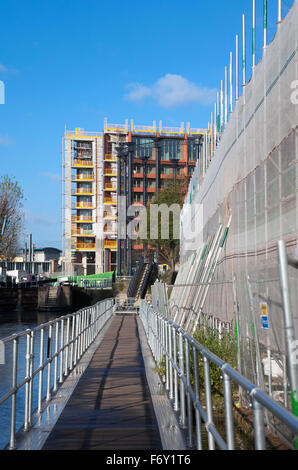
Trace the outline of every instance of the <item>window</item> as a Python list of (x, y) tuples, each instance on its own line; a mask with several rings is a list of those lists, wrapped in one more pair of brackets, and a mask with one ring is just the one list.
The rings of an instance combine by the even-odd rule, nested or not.
[(189, 140), (187, 144), (188, 146), (188, 161), (196, 161), (197, 159), (197, 146), (194, 141)]
[(133, 137), (133, 141), (135, 144), (135, 158), (142, 158), (146, 156), (148, 156), (151, 160), (153, 157), (153, 153), (154, 143), (153, 139), (149, 138), (137, 137)]
[(143, 180), (139, 179), (134, 179), (133, 184), (133, 186), (137, 188), (141, 188), (142, 186), (142, 184)]
[(162, 167), (162, 168), (161, 172), (166, 175), (172, 175), (173, 173), (173, 168), (169, 166), (166, 166)]
[(142, 203), (143, 202), (143, 198), (142, 194), (134, 193), (133, 196), (133, 200), (134, 202), (138, 202)]
[(173, 139), (166, 139), (162, 142), (161, 149), (161, 160), (167, 160), (176, 159), (180, 160), (181, 156), (182, 141), (181, 140)]
[(138, 174), (142, 173), (142, 166), (138, 164), (135, 164), (133, 168), (133, 173), (138, 173)]

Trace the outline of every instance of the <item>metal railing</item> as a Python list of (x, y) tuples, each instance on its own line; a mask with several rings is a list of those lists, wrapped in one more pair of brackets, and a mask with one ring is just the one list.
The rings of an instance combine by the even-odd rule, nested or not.
[(102, 279), (96, 280), (82, 279), (81, 283), (81, 287), (88, 289), (112, 289), (113, 285), (112, 279)]
[[(154, 359), (159, 364), (165, 357), (165, 385), (176, 411), (180, 411), (180, 425), (187, 430), (188, 442), (189, 447), (195, 447), (202, 451), (202, 423), (207, 431), (209, 450), (216, 450), (216, 445), (222, 450), (235, 450), (235, 442), (232, 384), (236, 384), (244, 389), (251, 401), (253, 416), (254, 444), (256, 450), (266, 449), (264, 411), (272, 413), (274, 417), (282, 422), (293, 434), (293, 438), (298, 435), (298, 419), (235, 370), (227, 363), (223, 361), (199, 343), (179, 326), (169, 319), (157, 312), (144, 301), (141, 301), (140, 315)], [(214, 424), (213, 414), (210, 364), (220, 369), (223, 383), (225, 419), (225, 440)], [(204, 390), (200, 386), (200, 368), (203, 368)], [(203, 406), (201, 397), (204, 393), (205, 406)], [(195, 417), (195, 432), (194, 429), (193, 412)]]
[(81, 174), (73, 175), (72, 177), (72, 181), (81, 180), (85, 181), (83, 180), (89, 181), (94, 179), (94, 174), (92, 173), (88, 173), (90, 174)]
[[(32, 330), (28, 329), (20, 333), (9, 336), (1, 341), (2, 346), (9, 343), (13, 344), (12, 363), (12, 387), (4, 396), (0, 397), (0, 407), (11, 398), (10, 434), (9, 449), (16, 449), (16, 415), (21, 411), (17, 409), (17, 393), (25, 386), (25, 396), (23, 413), (24, 419), (24, 431), (29, 431), (33, 424), (32, 420), (33, 416), (32, 404), (33, 400), (33, 381), (36, 376), (38, 380), (37, 414), (42, 412), (44, 401), (49, 402), (53, 394), (57, 393), (58, 387), (75, 367), (80, 359), (113, 314), (113, 299), (107, 299), (92, 306), (40, 325)], [(26, 337), (25, 377), (20, 379), (19, 375), (19, 361), (24, 358), (20, 357), (18, 348), (20, 339)], [(37, 368), (33, 357), (39, 352), (39, 363)], [(46, 379), (46, 394), (43, 398), (43, 384)]]
[(137, 314), (139, 311), (139, 307), (135, 305), (136, 301), (136, 298), (122, 298), (116, 297), (115, 300), (114, 308), (114, 312), (120, 311), (121, 313), (130, 312), (134, 312)]

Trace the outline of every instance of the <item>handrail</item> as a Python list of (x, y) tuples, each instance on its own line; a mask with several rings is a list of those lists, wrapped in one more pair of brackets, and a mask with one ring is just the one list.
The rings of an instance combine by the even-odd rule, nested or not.
[[(277, 418), (296, 436), (298, 435), (298, 419), (292, 414), (273, 400), (266, 394), (225, 362), (199, 343), (184, 330), (170, 319), (155, 311), (146, 301), (141, 300), (140, 315), (153, 356), (158, 364), (165, 356), (166, 364), (166, 371), (165, 375), (166, 389), (169, 393), (169, 398), (174, 400), (174, 407), (176, 411), (180, 410), (180, 424), (187, 429), (189, 447), (194, 447), (193, 422), (193, 410), (195, 411), (196, 429), (196, 443), (197, 449), (202, 450), (202, 433), (201, 422), (203, 421), (208, 434), (208, 445), (210, 450), (215, 450), (216, 443), (222, 450), (234, 450), (235, 446), (234, 425), (232, 395), (232, 381), (245, 390), (250, 398), (252, 403), (255, 449), (260, 450), (265, 449), (265, 434), (264, 409), (269, 411)], [(210, 362), (221, 370), (224, 389), (224, 400), (226, 431), (226, 442), (214, 425), (213, 416), (210, 371)], [(199, 379), (199, 365), (198, 358), (200, 354), (203, 363), (206, 409), (202, 406)], [(194, 386), (191, 385), (191, 372), (193, 376)], [(189, 359), (192, 354), (192, 361)]]
[[(114, 299), (108, 299), (91, 306), (40, 325), (33, 330), (29, 329), (2, 339), (2, 345), (13, 342), (12, 384), (11, 388), (4, 396), (0, 397), (0, 406), (11, 398), (11, 408), (10, 431), (9, 449), (16, 449), (16, 423), (17, 405), (16, 396), (18, 391), (25, 386), (24, 416), (24, 431), (28, 431), (32, 426), (33, 378), (38, 375), (38, 401), (37, 412), (41, 414), (43, 406), (43, 380), (47, 383), (45, 401), (49, 402), (58, 389), (58, 382), (60, 385), (75, 367), (84, 353), (93, 342), (113, 314)], [(26, 368), (26, 376), (18, 381), (19, 360), (18, 353), (19, 340), (26, 335), (26, 354), (25, 358)], [(34, 369), (34, 352), (39, 345), (39, 366)], [(43, 376), (47, 367), (47, 377)], [(40, 343), (36, 345), (36, 337)]]

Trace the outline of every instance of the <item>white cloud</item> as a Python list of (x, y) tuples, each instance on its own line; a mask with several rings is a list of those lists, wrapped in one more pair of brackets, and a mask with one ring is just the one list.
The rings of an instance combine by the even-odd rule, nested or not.
[(145, 98), (152, 95), (152, 91), (150, 88), (146, 87), (139, 83), (132, 83), (127, 85), (127, 89), (130, 89), (130, 92), (125, 95), (125, 98), (131, 101), (141, 101)]
[(18, 70), (14, 68), (5, 66), (4, 64), (0, 63), (0, 73), (8, 75), (6, 74), (14, 74), (18, 73)]
[(125, 96), (125, 98), (131, 101), (141, 102), (146, 98), (150, 97), (159, 103), (159, 105), (164, 108), (172, 108), (194, 103), (205, 105), (211, 104), (216, 98), (216, 89), (213, 89), (195, 84), (182, 76), (177, 74), (166, 74), (165, 76), (158, 79), (154, 84), (149, 87), (147, 87), (139, 83), (131, 83), (126, 87), (131, 90)]
[(56, 182), (61, 182), (61, 176), (58, 174), (53, 173), (49, 172), (45, 172), (41, 174), (43, 175), (42, 176), (46, 177), (48, 179), (53, 182), (58, 183)]
[(11, 145), (12, 145), (12, 140), (8, 137), (4, 136), (0, 136), (0, 145), (6, 146)]

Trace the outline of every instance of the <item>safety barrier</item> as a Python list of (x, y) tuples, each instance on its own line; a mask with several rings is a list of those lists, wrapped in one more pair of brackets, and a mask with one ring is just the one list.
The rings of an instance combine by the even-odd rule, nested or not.
[[(140, 315), (154, 359), (160, 364), (165, 357), (165, 385), (176, 411), (180, 410), (180, 423), (182, 427), (187, 429), (188, 445), (202, 451), (202, 425), (203, 423), (208, 435), (208, 447), (211, 451), (216, 449), (216, 445), (222, 450), (234, 450), (235, 446), (232, 383), (236, 384), (244, 389), (251, 401), (253, 413), (254, 445), (256, 450), (262, 450), (266, 449), (264, 413), (269, 411), (274, 417), (282, 422), (293, 434), (293, 438), (298, 435), (298, 420), (295, 416), (279, 405), (261, 390), (226, 363), (200, 344), (173, 321), (158, 313), (143, 300), (140, 307)], [(211, 363), (221, 371), (224, 393), (225, 427), (225, 440), (214, 424), (213, 415), (210, 367)], [(199, 367), (203, 367), (204, 387), (204, 393), (205, 408), (201, 401), (202, 391), (200, 386), (199, 373)], [(194, 437), (193, 413), (195, 417), (196, 441)]]
[[(9, 343), (13, 344), (13, 357), (11, 373), (12, 379), (11, 389), (5, 395), (0, 398), (0, 407), (11, 398), (10, 434), (9, 449), (16, 449), (16, 415), (21, 411), (17, 409), (17, 392), (25, 386), (24, 415), (24, 431), (28, 431), (32, 427), (33, 407), (33, 378), (38, 375), (37, 406), (37, 412), (41, 414), (43, 407), (43, 383), (46, 379), (46, 402), (50, 401), (52, 396), (57, 392), (59, 386), (75, 367), (84, 353), (93, 342), (113, 314), (114, 299), (107, 299), (92, 306), (71, 314), (61, 317), (39, 326), (32, 330), (28, 329), (20, 333), (9, 336), (1, 341), (2, 346)], [(19, 367), (19, 362), (25, 358), (20, 356), (18, 348), (20, 339), (26, 337), (25, 377), (20, 380)], [(39, 363), (37, 367), (34, 358), (39, 352)]]

